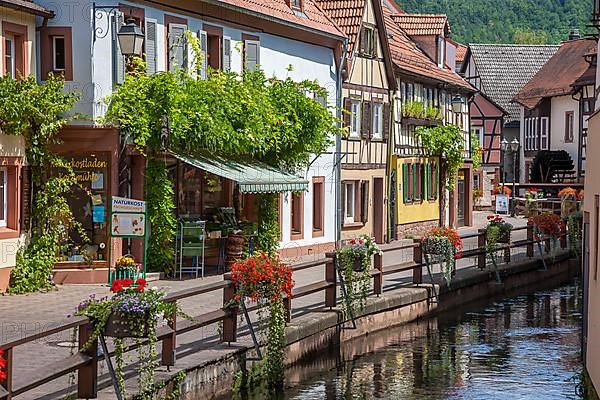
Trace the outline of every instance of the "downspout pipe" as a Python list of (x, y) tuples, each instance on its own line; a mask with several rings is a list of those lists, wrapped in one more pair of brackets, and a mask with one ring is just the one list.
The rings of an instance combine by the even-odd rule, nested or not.
[[(342, 216), (341, 191), (341, 181), (342, 141), (341, 132), (336, 133), (335, 148), (334, 164), (335, 172), (335, 217), (335, 233), (336, 249), (340, 249), (342, 244), (342, 239), (341, 234), (343, 221)], [(341, 129), (343, 127), (343, 87), (344, 75), (346, 64), (348, 41), (345, 37), (342, 47), (342, 55), (337, 74), (337, 113), (338, 123)]]

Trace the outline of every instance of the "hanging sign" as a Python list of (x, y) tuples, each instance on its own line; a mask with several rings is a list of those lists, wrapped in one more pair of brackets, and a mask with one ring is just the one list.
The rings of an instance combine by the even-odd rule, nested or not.
[(112, 199), (112, 212), (138, 213), (146, 213), (146, 202), (144, 201), (113, 196)]
[(146, 225), (147, 221), (146, 208), (146, 202), (144, 201), (113, 196), (111, 202), (111, 209), (110, 222), (111, 236), (115, 237), (144, 238), (146, 234)]

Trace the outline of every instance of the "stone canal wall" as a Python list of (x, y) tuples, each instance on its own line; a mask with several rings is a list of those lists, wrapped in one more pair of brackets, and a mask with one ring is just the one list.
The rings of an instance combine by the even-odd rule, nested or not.
[[(378, 297), (371, 297), (362, 313), (356, 320), (356, 329), (350, 321), (342, 324), (339, 311), (320, 308), (294, 318), (289, 324), (286, 331), (287, 342), (286, 363), (290, 367), (302, 360), (346, 341), (362, 337), (368, 340), (368, 334), (447, 311), (458, 309), (462, 305), (503, 297), (511, 297), (515, 295), (561, 286), (580, 274), (580, 264), (578, 260), (570, 258), (567, 252), (556, 254), (553, 264), (548, 261), (548, 270), (543, 270), (543, 262), (539, 259), (524, 259), (499, 268), (503, 283), (499, 284), (491, 272), (472, 269), (467, 271), (459, 270), (450, 287), (443, 284), (440, 288), (440, 304), (435, 303), (431, 295), (431, 286), (422, 284), (418, 287), (401, 287), (387, 290)], [(195, 367), (187, 368), (187, 376), (183, 384), (182, 399), (207, 399), (230, 393), (236, 374), (246, 368), (248, 361), (253, 354), (253, 350), (243, 347), (235, 351), (215, 358)]]

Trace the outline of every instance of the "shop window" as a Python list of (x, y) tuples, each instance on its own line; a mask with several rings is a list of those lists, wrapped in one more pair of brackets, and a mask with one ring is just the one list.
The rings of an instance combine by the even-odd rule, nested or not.
[(313, 237), (323, 236), (324, 232), (324, 202), (325, 192), (324, 186), (325, 177), (313, 177)]
[(304, 209), (303, 202), (304, 196), (304, 192), (299, 193), (293, 193), (291, 196), (291, 239), (294, 240), (302, 239), (303, 235), (303, 226), (304, 220), (303, 215)]
[(343, 199), (343, 206), (344, 224), (355, 223), (355, 215), (356, 197), (355, 199), (356, 191), (356, 183), (353, 181), (346, 181), (342, 183), (343, 187), (342, 193)]
[(565, 112), (565, 130), (564, 139), (565, 143), (571, 143), (573, 142), (574, 132), (574, 115), (573, 111), (569, 111)]
[(373, 119), (372, 123), (373, 129), (373, 139), (383, 139), (384, 122), (383, 109), (384, 108), (382, 103), (374, 103), (372, 109)]
[(212, 213), (214, 209), (227, 206), (225, 195), (226, 190), (225, 185), (225, 180), (218, 176), (184, 164), (180, 164), (178, 192), (178, 213), (181, 215), (189, 215), (207, 217)]
[(50, 73), (63, 76), (66, 81), (73, 81), (72, 43), (72, 36), (71, 27), (44, 27), (40, 28), (40, 54), (41, 76), (44, 80)]

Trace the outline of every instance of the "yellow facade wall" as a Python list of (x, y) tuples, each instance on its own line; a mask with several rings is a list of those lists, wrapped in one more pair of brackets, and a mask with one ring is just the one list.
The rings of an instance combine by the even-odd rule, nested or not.
[(431, 201), (424, 199), (417, 203), (404, 204), (403, 199), (403, 192), (404, 190), (402, 178), (402, 165), (405, 163), (425, 163), (434, 162), (439, 164), (439, 159), (436, 157), (403, 157), (393, 156), (392, 163), (396, 170), (397, 184), (396, 191), (396, 206), (397, 224), (399, 225), (436, 220), (440, 218), (439, 195), (437, 200)]

